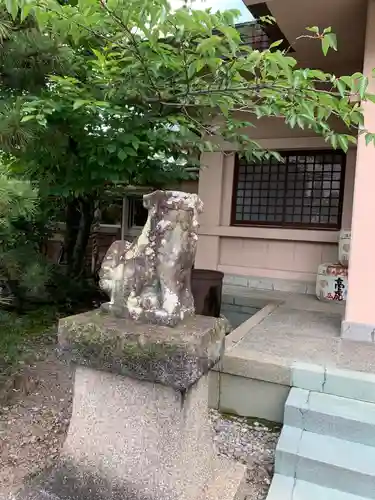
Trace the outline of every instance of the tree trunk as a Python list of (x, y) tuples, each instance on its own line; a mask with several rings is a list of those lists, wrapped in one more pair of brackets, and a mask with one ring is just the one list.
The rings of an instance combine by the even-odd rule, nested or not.
[(75, 197), (75, 199), (69, 201), (66, 208), (66, 222), (64, 242), (63, 254), (62, 263), (67, 265), (67, 271), (70, 275), (70, 269), (72, 262), (72, 258), (77, 237), (80, 218), (80, 213), (78, 207), (78, 201)]
[(88, 241), (89, 241), (91, 227), (94, 215), (94, 198), (90, 197), (80, 197), (69, 202), (67, 209), (66, 231), (64, 247), (65, 255), (65, 261), (67, 265), (67, 271), (69, 275), (76, 278), (83, 276), (85, 269), (85, 259)]

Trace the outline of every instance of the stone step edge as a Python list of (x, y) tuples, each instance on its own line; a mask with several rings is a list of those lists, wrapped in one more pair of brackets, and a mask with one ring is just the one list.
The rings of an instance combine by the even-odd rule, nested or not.
[(291, 370), (291, 381), (290, 386), (307, 390), (371, 403), (375, 403), (375, 374), (344, 369), (332, 367), (328, 367), (302, 362), (293, 362)]
[(321, 486), (310, 482), (299, 480), (278, 474), (275, 474), (270, 487), (266, 500), (369, 500), (368, 497), (362, 497), (334, 489)]
[[(286, 401), (284, 415), (284, 424), (294, 427), (303, 428), (308, 431), (312, 432), (323, 433), (306, 428), (306, 425), (312, 424), (315, 418), (321, 426), (327, 425), (335, 423), (335, 427), (339, 428), (340, 424), (350, 424), (353, 429), (362, 426), (369, 428), (373, 427), (374, 437), (374, 444), (369, 444), (375, 447), (375, 404), (354, 399), (346, 398), (339, 396), (296, 388), (292, 388)], [(348, 441), (349, 438), (342, 437)]]
[(306, 481), (310, 481), (326, 487), (333, 488), (339, 487), (341, 491), (375, 499), (375, 470), (373, 466), (375, 462), (375, 447), (368, 446), (329, 436), (317, 434), (293, 427), (284, 426), (276, 448), (275, 465), (275, 473)]

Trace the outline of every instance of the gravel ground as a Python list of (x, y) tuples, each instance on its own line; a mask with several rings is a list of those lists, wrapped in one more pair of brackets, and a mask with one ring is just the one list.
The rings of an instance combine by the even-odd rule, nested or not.
[[(6, 498), (9, 493), (18, 489), (26, 478), (39, 472), (52, 463), (57, 458), (65, 437), (70, 418), (72, 397), (72, 374), (69, 368), (58, 360), (51, 350), (45, 359), (23, 369), (16, 379), (10, 392), (11, 397), (9, 401), (0, 401), (0, 498)], [(247, 465), (247, 500), (263, 500), (266, 496), (272, 475), (275, 446), (279, 435), (279, 430), (272, 426), (240, 417), (224, 416), (211, 409), (210, 416), (214, 431), (214, 440), (218, 453)]]
[(216, 411), (210, 409), (210, 416), (215, 434), (214, 439), (215, 445), (218, 453), (225, 456), (241, 462), (247, 466), (247, 473), (246, 500), (262, 500), (266, 497), (273, 474), (274, 456), (275, 449), (280, 432), (280, 428), (273, 424), (261, 423), (253, 419), (248, 419), (240, 417), (227, 416), (223, 415)]

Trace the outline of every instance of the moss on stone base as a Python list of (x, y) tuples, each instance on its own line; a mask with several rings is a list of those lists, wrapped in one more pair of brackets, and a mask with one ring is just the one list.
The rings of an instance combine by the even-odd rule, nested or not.
[(225, 332), (225, 322), (220, 319), (197, 316), (188, 319), (174, 328), (152, 325), (143, 325), (96, 311), (65, 318), (59, 322), (59, 340), (62, 351), (69, 355), (70, 359), (77, 363), (98, 369), (173, 386), (184, 391), (219, 361), (222, 352)]

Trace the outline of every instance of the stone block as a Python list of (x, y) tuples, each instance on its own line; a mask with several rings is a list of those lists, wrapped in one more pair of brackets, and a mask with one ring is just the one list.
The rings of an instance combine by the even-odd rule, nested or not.
[(62, 319), (59, 323), (58, 333), (61, 352), (75, 363), (101, 370), (168, 385), (180, 390), (185, 390), (191, 386), (219, 360), (224, 349), (225, 323), (222, 319), (202, 316), (192, 316), (173, 328), (167, 326), (140, 324), (127, 319), (115, 317), (96, 310)]
[(213, 444), (212, 430), (208, 416), (208, 369), (222, 357), (226, 320), (204, 317), (190, 317), (175, 327), (144, 325), (124, 319), (117, 318), (94, 311), (62, 320), (59, 325), (59, 338), (62, 351), (78, 364), (75, 376), (73, 410), (68, 434), (58, 463), (25, 487), (14, 499), (23, 500), (243, 500), (241, 485), (244, 479), (245, 467), (217, 457)]
[(323, 391), (324, 393), (362, 401), (366, 401), (371, 403), (375, 403), (375, 374), (367, 373), (331, 368), (327, 368), (326, 371), (325, 381)]
[(283, 422), (284, 405), (289, 393), (290, 388), (279, 384), (272, 383), (221, 373), (220, 376), (220, 411), (243, 416), (254, 417), (274, 422), (281, 423)]
[(321, 392), (323, 388), (325, 377), (325, 370), (324, 366), (319, 365), (315, 365), (311, 363), (294, 362), (292, 366), (291, 379), (290, 385), (297, 388)]
[(303, 433), (302, 429), (291, 427), (284, 425), (283, 429), (278, 442), (275, 455), (275, 473), (287, 476), (296, 477), (295, 474), (299, 459), (298, 452)]
[(346, 320), (342, 322), (341, 329), (341, 334), (342, 338), (350, 340), (355, 341), (374, 343), (375, 341), (375, 324), (358, 323)]

